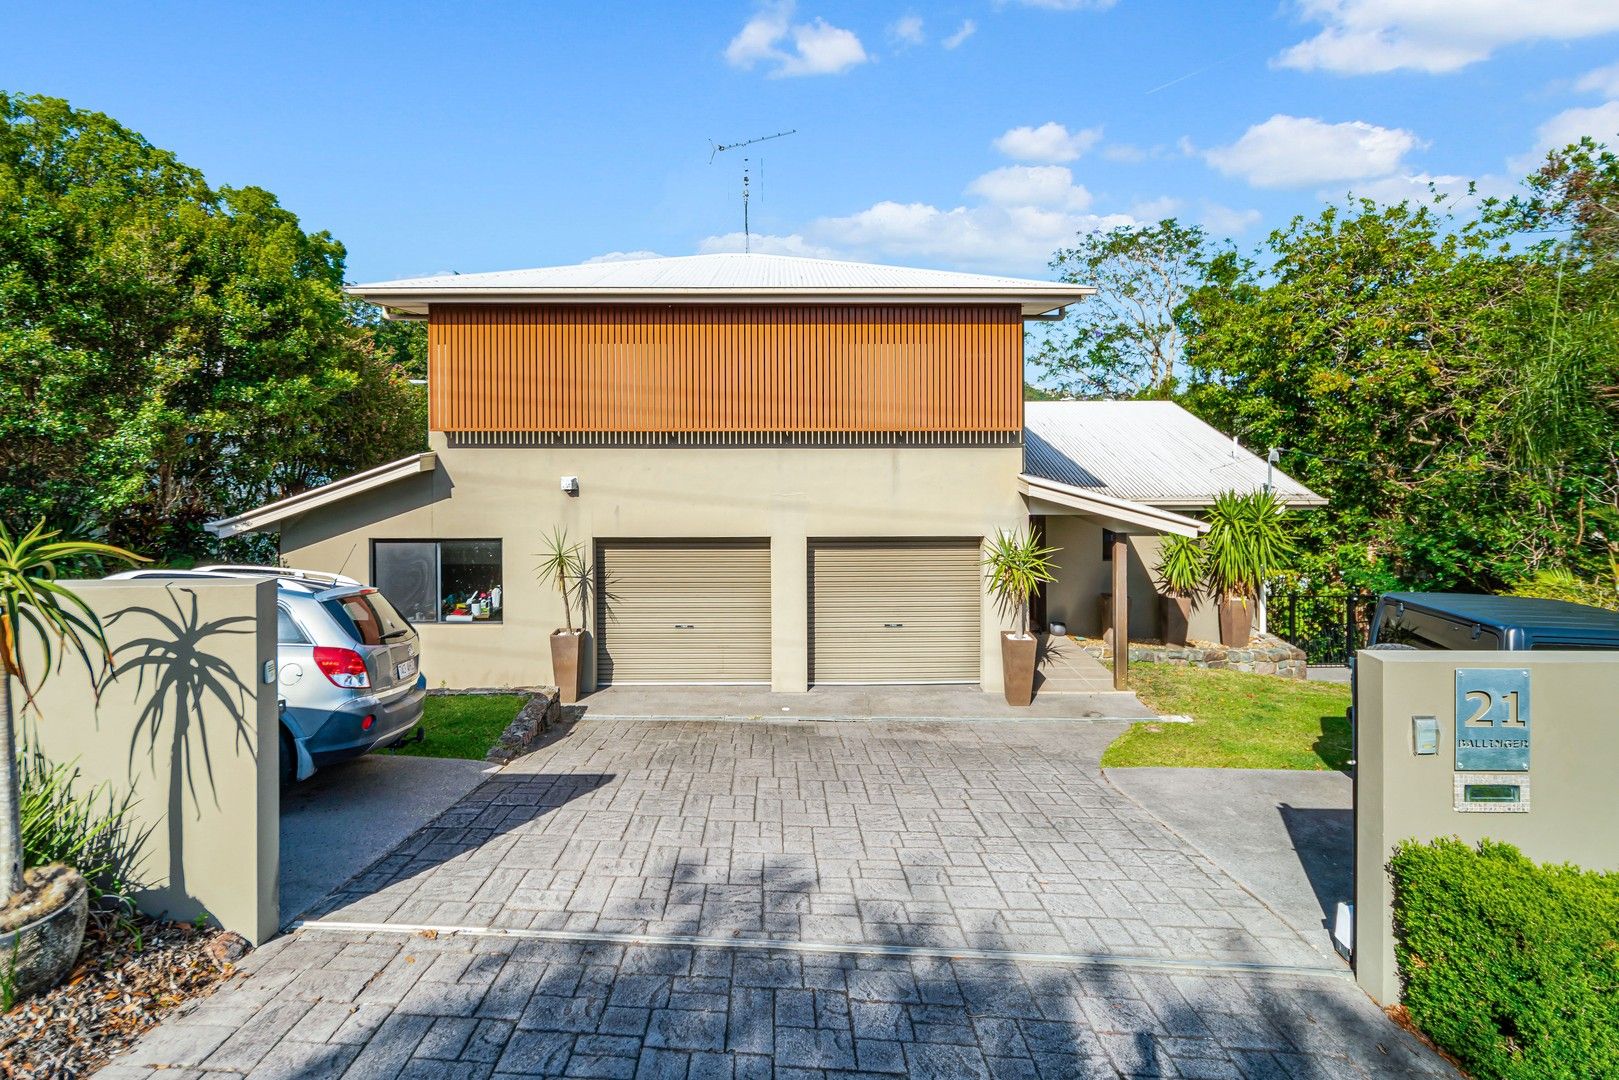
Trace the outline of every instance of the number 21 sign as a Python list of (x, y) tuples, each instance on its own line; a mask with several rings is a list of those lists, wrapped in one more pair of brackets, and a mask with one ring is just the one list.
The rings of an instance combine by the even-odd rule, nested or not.
[(1524, 772), (1529, 771), (1531, 717), (1529, 672), (1525, 669), (1480, 669), (1460, 668), (1455, 671), (1455, 771)]

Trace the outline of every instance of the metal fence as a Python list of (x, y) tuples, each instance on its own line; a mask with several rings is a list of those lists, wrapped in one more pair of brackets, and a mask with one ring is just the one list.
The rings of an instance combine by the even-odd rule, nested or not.
[(1366, 644), (1376, 600), (1376, 595), (1341, 591), (1273, 592), (1269, 601), (1269, 630), (1305, 652), (1309, 663), (1326, 665), (1347, 664), (1354, 651)]

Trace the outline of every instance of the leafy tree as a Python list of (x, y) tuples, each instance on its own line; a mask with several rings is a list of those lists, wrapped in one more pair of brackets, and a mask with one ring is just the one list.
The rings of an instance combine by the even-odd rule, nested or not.
[(1176, 314), (1200, 281), (1208, 247), (1203, 230), (1167, 219), (1151, 225), (1121, 226), (1105, 232), (1080, 234), (1074, 247), (1057, 251), (1049, 264), (1063, 280), (1095, 287), (1098, 293), (1075, 307), (1044, 341), (1032, 363), (1065, 395), (1080, 397), (1153, 397), (1170, 395), (1176, 388), (1186, 340)]
[(8, 376), (0, 385), (0, 515), (15, 523), (46, 517), (79, 533), (170, 556), (214, 550), (203, 522), (412, 451), (423, 441), (422, 392), (408, 382), (421, 351), (411, 332), (384, 325), (342, 295), (344, 248), (325, 232), (310, 233), (263, 188), (211, 188), (200, 173), (103, 114), (74, 109), (59, 99), (0, 94), (0, 362)]

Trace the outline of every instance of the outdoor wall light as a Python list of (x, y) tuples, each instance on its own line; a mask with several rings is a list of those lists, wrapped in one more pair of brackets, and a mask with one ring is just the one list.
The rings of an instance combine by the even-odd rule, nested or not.
[(560, 478), (560, 487), (562, 492), (570, 496), (577, 496), (579, 493), (579, 481), (577, 476), (564, 476)]

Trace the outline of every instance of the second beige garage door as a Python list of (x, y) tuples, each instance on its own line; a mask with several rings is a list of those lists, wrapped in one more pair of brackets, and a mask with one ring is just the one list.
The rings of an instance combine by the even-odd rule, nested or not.
[(602, 541), (597, 544), (597, 683), (770, 683), (771, 673), (770, 553), (766, 541)]
[(817, 541), (810, 551), (811, 630), (811, 681), (819, 683), (975, 682), (980, 678), (981, 606), (980, 543), (975, 540), (895, 540), (887, 541)]

